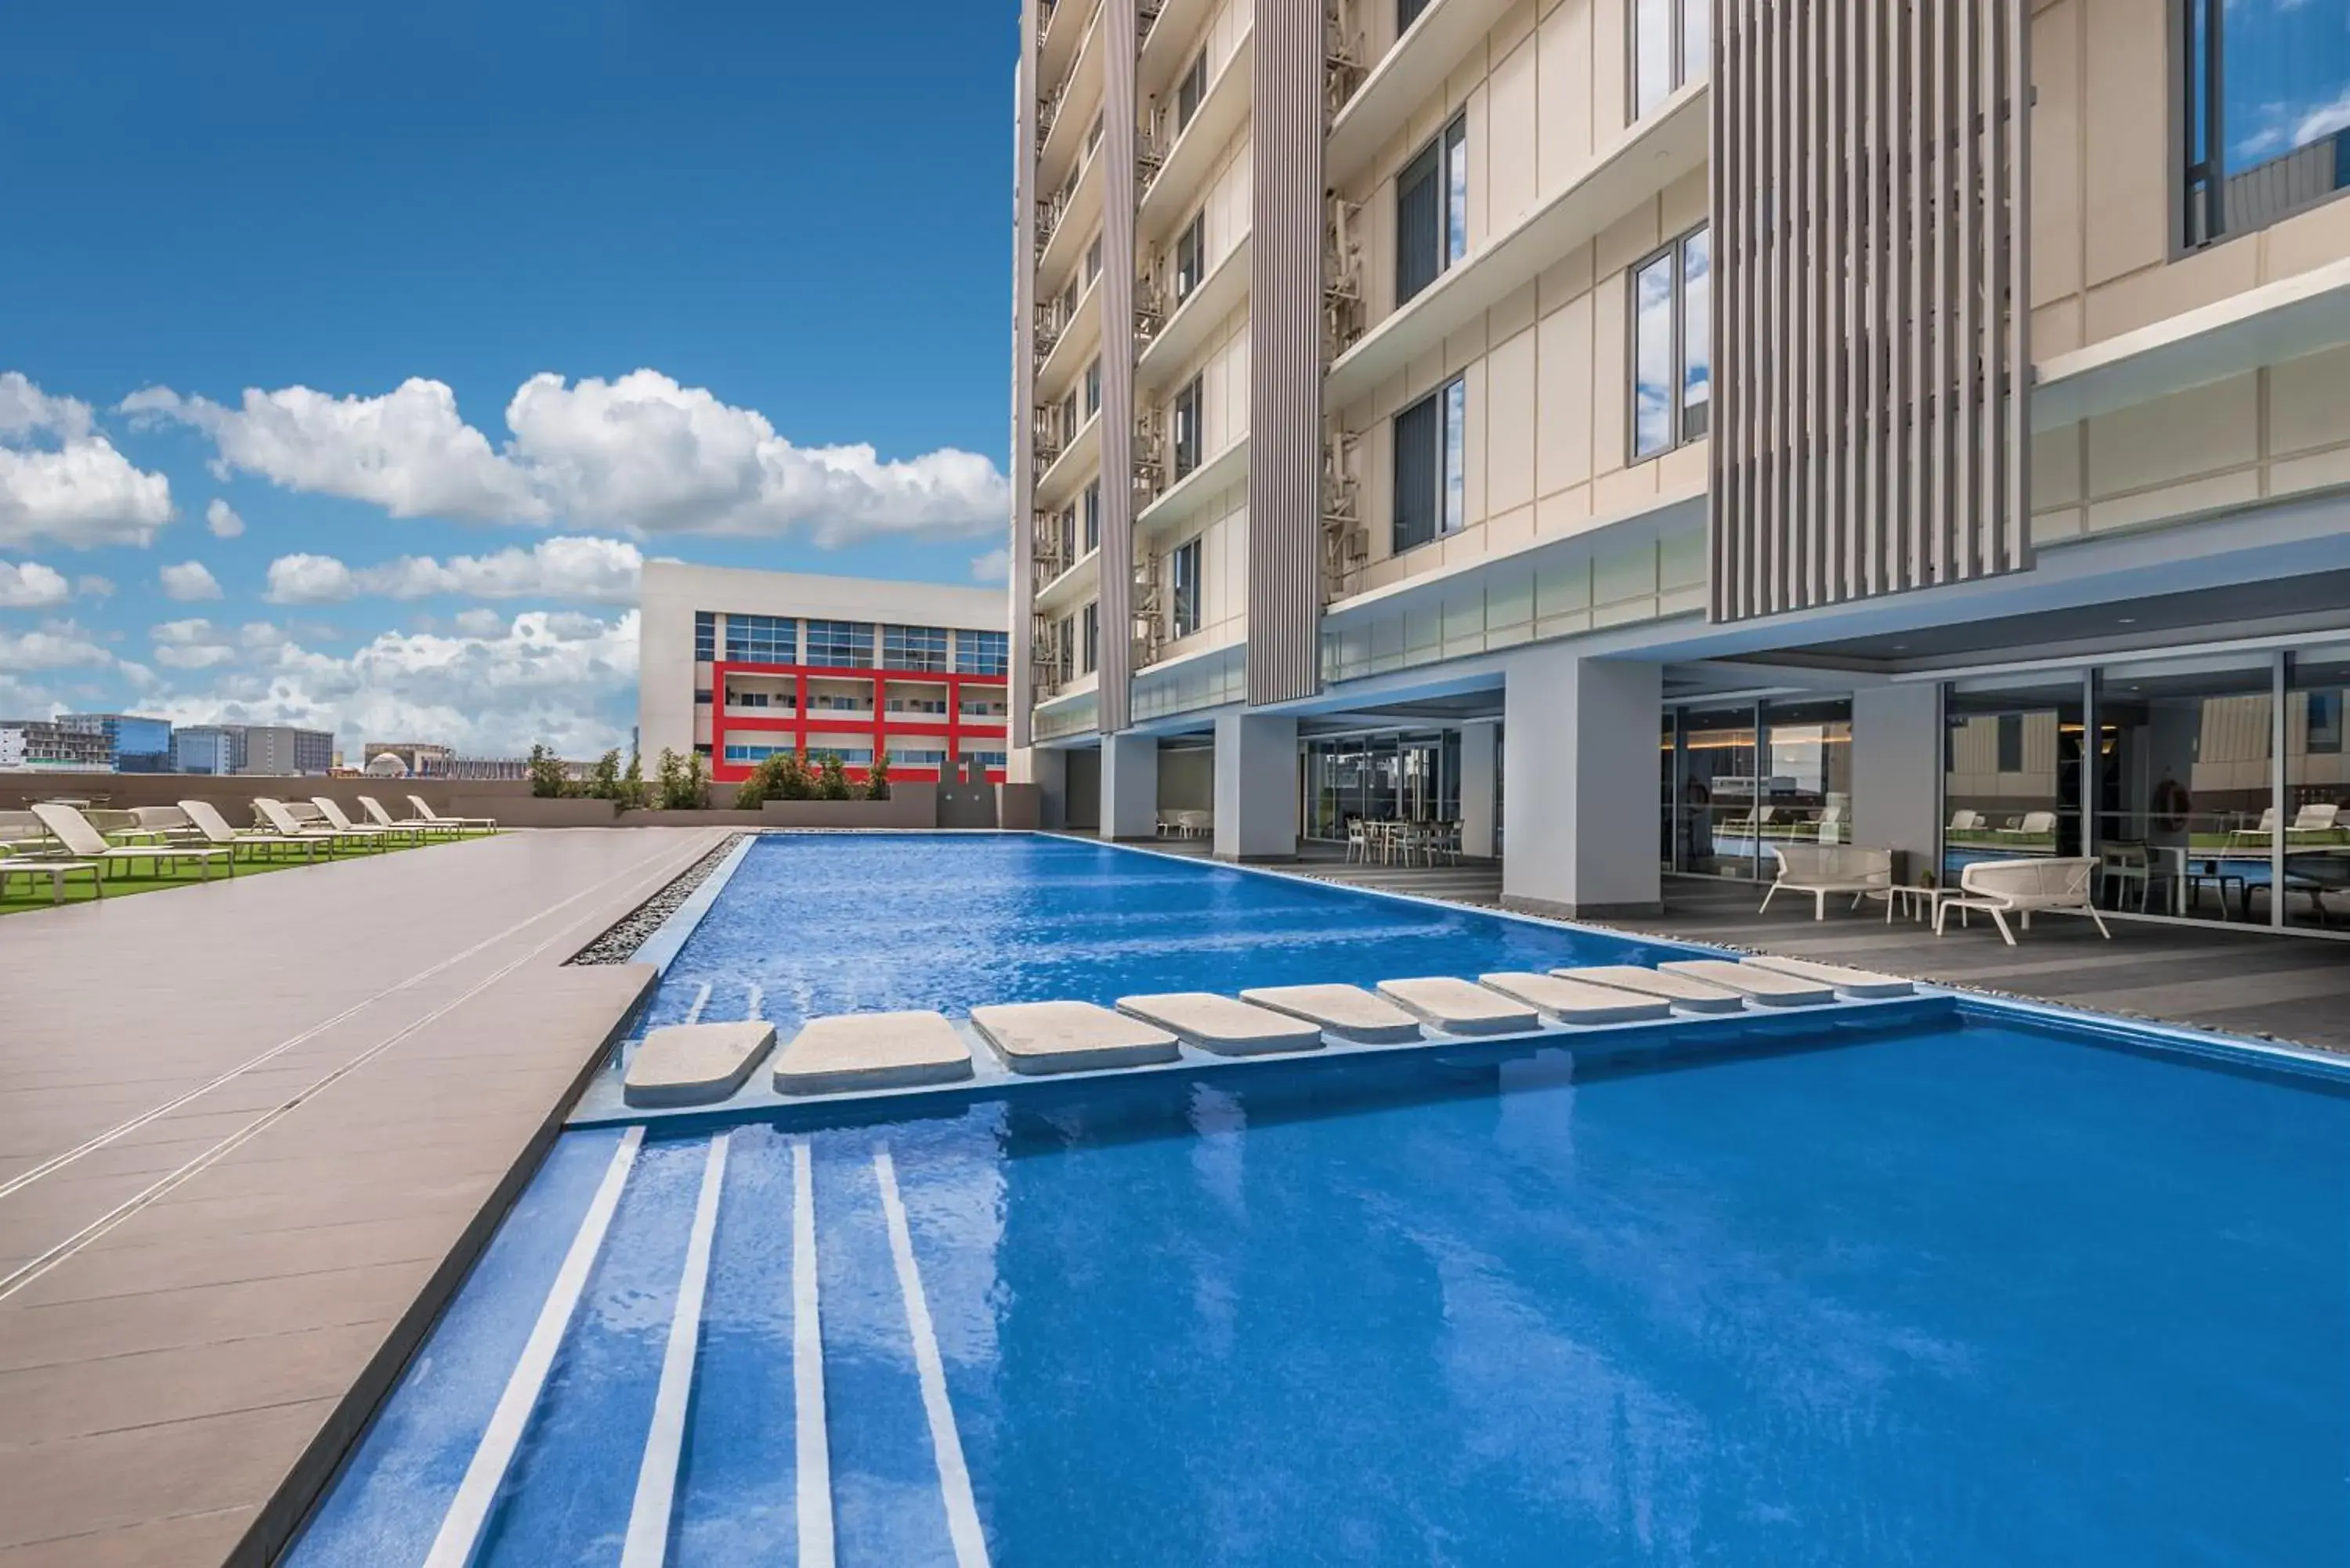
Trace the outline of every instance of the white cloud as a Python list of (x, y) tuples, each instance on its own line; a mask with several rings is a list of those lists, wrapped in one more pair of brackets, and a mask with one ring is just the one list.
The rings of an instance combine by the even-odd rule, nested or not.
[(768, 537), (802, 531), (824, 545), (888, 535), (972, 537), (1001, 528), (1010, 491), (989, 458), (952, 449), (888, 462), (865, 443), (801, 448), (778, 434), (764, 416), (646, 369), (611, 380), (536, 375), (518, 389), (504, 412), (511, 436), (500, 449), (459, 416), (453, 391), (442, 382), (412, 379), (385, 396), (337, 398), (301, 386), (271, 392), (249, 389), (234, 409), (156, 387), (124, 400), (124, 411), (185, 421), (213, 440), (217, 472), (256, 473), (289, 489), (370, 501), (399, 515), (529, 524), (561, 520), (637, 535), (691, 534)]
[(453, 619), (454, 628), (461, 635), (476, 638), (493, 637), (498, 634), (505, 625), (504, 618), (498, 611), (478, 607), (461, 611)]
[(984, 585), (1003, 585), (1008, 583), (1010, 557), (1008, 548), (998, 547), (973, 558), (971, 563), (971, 576), (973, 582)]
[(224, 598), (223, 590), (212, 573), (200, 561), (192, 561), (161, 566), (159, 572), (161, 586), (166, 597), (177, 603)]
[(96, 428), (90, 408), (73, 399), (49, 396), (18, 371), (0, 372), (0, 545), (21, 545), (44, 538), (76, 549), (111, 545), (145, 545), (174, 514), (167, 477), (136, 469)]
[(226, 539), (241, 536), (245, 532), (245, 524), (240, 514), (223, 499), (215, 497), (208, 503), (205, 513), (206, 524), (210, 532), (216, 537)]
[(111, 597), (117, 587), (111, 579), (97, 575), (83, 575), (76, 579), (75, 591), (79, 597), (100, 599)]
[(262, 622), (232, 631), (198, 618), (155, 627), (156, 662), (181, 671), (211, 670), (210, 687), (151, 693), (142, 698), (143, 709), (181, 722), (293, 722), (334, 730), (349, 741), (396, 736), (445, 742), (472, 755), (515, 755), (542, 740), (568, 755), (588, 756), (624, 742), (638, 664), (638, 615), (632, 608), (610, 619), (568, 612), (525, 611), (507, 620), (469, 613), (460, 635), (387, 631), (345, 657), (314, 652)]
[(36, 562), (15, 564), (0, 560), (0, 608), (36, 608), (51, 607), (63, 603), (72, 595), (67, 579), (53, 568)]
[(528, 549), (511, 547), (485, 556), (436, 558), (411, 556), (356, 570), (332, 556), (305, 554), (279, 557), (269, 567), (266, 597), (279, 604), (320, 604), (371, 596), (410, 600), (443, 594), (494, 599), (536, 597), (619, 604), (634, 601), (643, 556), (636, 546), (625, 541), (590, 537), (559, 536), (544, 540)]
[(87, 667), (102, 667), (113, 664), (113, 655), (93, 639), (90, 633), (72, 621), (55, 621), (32, 631), (17, 634), (0, 633), (0, 672), (16, 673)]

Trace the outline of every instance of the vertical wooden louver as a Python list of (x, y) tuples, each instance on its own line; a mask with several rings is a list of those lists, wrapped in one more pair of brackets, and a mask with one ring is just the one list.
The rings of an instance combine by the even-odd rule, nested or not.
[(1137, 411), (1134, 375), (1138, 103), (1137, 63), (1138, 26), (1133, 0), (1107, 0), (1101, 17), (1106, 55), (1103, 123), (1107, 130), (1097, 156), (1105, 159), (1100, 284), (1102, 388), (1100, 410), (1101, 538), (1098, 558), (1097, 729), (1107, 735), (1129, 724), (1136, 516), (1133, 454)]
[(1252, 209), (1247, 697), (1255, 705), (1310, 696), (1319, 690), (1323, 224), (1324, 133), (1322, 80), (1326, 55), (1323, 8), (1302, 0), (1253, 0)]
[(2022, 0), (1716, 0), (1712, 96), (1711, 617), (1742, 619), (2024, 569), (2028, 565), (2028, 19)]

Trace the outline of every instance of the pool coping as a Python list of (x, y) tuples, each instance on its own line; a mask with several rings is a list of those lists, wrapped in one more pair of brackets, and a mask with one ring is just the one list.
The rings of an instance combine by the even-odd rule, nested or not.
[[(724, 858), (629, 957), (627, 961), (650, 965), (663, 979), (686, 942), (704, 919), (762, 833), (757, 830), (745, 830), (737, 838)], [(635, 1018), (623, 1021), (633, 1029)]]

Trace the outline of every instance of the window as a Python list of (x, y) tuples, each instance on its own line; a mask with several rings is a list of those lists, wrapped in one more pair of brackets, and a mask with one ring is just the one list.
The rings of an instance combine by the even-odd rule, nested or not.
[(1396, 33), (1399, 38), (1407, 33), (1421, 14), (1427, 9), (1430, 0), (1398, 0)]
[(1178, 639), (1195, 634), (1201, 626), (1201, 541), (1196, 537), (1176, 549), (1170, 559), (1172, 582), (1172, 637)]
[(1009, 635), (1005, 631), (958, 630), (955, 636), (956, 673), (1003, 677), (1009, 670)]
[(1397, 179), (1397, 305), (1409, 301), (1467, 254), (1467, 173), (1464, 116), (1458, 117), (1404, 167)]
[(2219, 0), (2184, 0), (2182, 40), (2183, 242), (2189, 248), (2259, 228), (2350, 187), (2350, 33), (2339, 4), (2249, 5)]
[(1208, 88), (1208, 69), (1207, 50), (1203, 47), (1193, 58), (1178, 85), (1176, 105), (1176, 130), (1179, 134), (1188, 127), (1198, 112)]
[(1709, 0), (1634, 0), (1631, 112), (1635, 119), (1651, 113), (1685, 83), (1703, 78), (1709, 72)]
[(2001, 774), (2018, 774), (2024, 770), (2024, 717), (2019, 713), (2008, 713), (1996, 716), (1995, 768)]
[(891, 752), (892, 762), (907, 767), (935, 767), (942, 764), (946, 759), (944, 751), (940, 749), (909, 749)]
[(1633, 316), (1631, 456), (1636, 462), (1704, 436), (1710, 426), (1710, 234), (1700, 227), (1634, 267), (1630, 293)]
[[(1102, 269), (1102, 235), (1097, 232), (1088, 246), (1085, 258), (1083, 281), (1089, 286), (1098, 276)], [(1070, 307), (1073, 314), (1076, 296), (1076, 286), (1073, 282), (1070, 297)]]
[(1098, 669), (1099, 627), (1099, 610), (1098, 602), (1086, 604), (1081, 612), (1080, 672), (1090, 673)]
[(1083, 388), (1085, 415), (1089, 418), (1100, 410), (1102, 395), (1102, 374), (1100, 358), (1097, 357), (1088, 364), (1085, 373)]
[(1174, 479), (1180, 481), (1196, 470), (1201, 462), (1202, 380), (1196, 376), (1176, 395), (1172, 413), (1172, 456)]
[(1077, 507), (1076, 502), (1063, 509), (1058, 518), (1058, 533), (1059, 569), (1065, 570), (1074, 562), (1076, 542), (1077, 535)]
[(1106, 120), (1105, 112), (1098, 111), (1089, 127), (1084, 141), (1081, 157), (1089, 159), (1100, 141), (1104, 133)]
[(1073, 389), (1064, 400), (1059, 408), (1059, 421), (1061, 438), (1065, 444), (1074, 441), (1080, 427), (1078, 392)]
[(772, 707), (791, 708), (796, 700), (791, 695), (780, 695), (764, 691), (739, 689), (729, 686), (726, 692), (726, 701), (730, 710), (737, 708), (766, 709)]
[(714, 660), (716, 640), (714, 614), (711, 612), (696, 612), (694, 619), (695, 659), (697, 662), (711, 662)]
[(1053, 654), (1053, 664), (1057, 681), (1066, 685), (1072, 678), (1076, 637), (1075, 616), (1062, 618), (1056, 624)]
[(794, 618), (729, 614), (726, 618), (725, 649), (727, 661), (789, 666), (798, 662), (797, 637), (798, 624)]
[(1205, 209), (1194, 216), (1177, 238), (1175, 251), (1174, 294), (1178, 303), (1187, 298), (1204, 278), (1204, 227)]
[(708, 689), (698, 689), (694, 694), (694, 700), (697, 706), (703, 706), (712, 705), (713, 699), (713, 692)]
[(964, 750), (962, 754), (964, 760), (977, 762), (984, 768), (1001, 769), (1006, 766), (1007, 757), (1005, 752), (999, 750)]
[(1458, 530), (1465, 524), (1465, 381), (1458, 377), (1398, 415), (1394, 422), (1394, 510), (1391, 549), (1397, 555)]
[[(754, 765), (771, 756), (794, 753), (793, 743), (761, 742), (738, 744), (730, 742), (724, 748), (723, 760), (730, 765)], [(696, 748), (707, 755), (707, 746)]]
[(870, 623), (814, 620), (807, 621), (806, 665), (822, 668), (851, 668), (870, 667), (873, 662), (873, 628)]
[(1099, 549), (1101, 524), (1101, 487), (1099, 479), (1096, 479), (1087, 485), (1081, 496), (1083, 552), (1088, 556)]
[(889, 669), (944, 673), (948, 670), (949, 639), (944, 628), (889, 626), (884, 629), (884, 666)]

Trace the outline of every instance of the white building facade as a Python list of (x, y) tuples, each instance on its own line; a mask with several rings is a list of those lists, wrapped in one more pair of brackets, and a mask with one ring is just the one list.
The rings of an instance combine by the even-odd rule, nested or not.
[(1170, 809), (1212, 810), (1220, 856), (1280, 856), (1385, 817), (1452, 824), (1465, 854), (1501, 857), (1508, 902), (1565, 914), (1652, 909), (1667, 876), (1770, 877), (1774, 843), (1804, 838), (1893, 848), (1914, 880), (1994, 854), (2082, 853), (2126, 866), (2128, 913), (2309, 929), (2350, 919), (2350, 785), (2340, 739), (2350, 656), (2350, 131), (2274, 104), (2350, 102), (2350, 43), (2335, 7), (2229, 7), (2212, 0), (1935, 0), (1820, 7), (1755, 0), (1027, 0), (1018, 102), (1013, 663), (1014, 759), (1067, 825), (1136, 838)]

